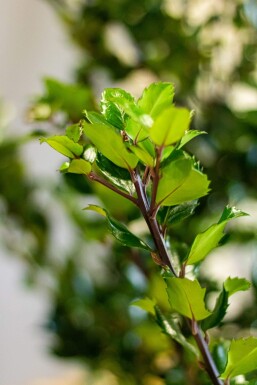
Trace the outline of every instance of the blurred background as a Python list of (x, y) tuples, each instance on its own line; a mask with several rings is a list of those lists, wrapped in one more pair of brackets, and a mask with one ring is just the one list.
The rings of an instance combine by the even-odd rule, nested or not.
[(196, 154), (212, 182), (210, 195), (202, 200), (193, 217), (173, 227), (170, 236), (173, 252), (182, 258), (197, 233), (218, 219), (225, 205), (229, 203), (249, 213), (249, 217), (237, 220), (230, 228), (230, 242), (212, 254), (198, 271), (199, 279), (208, 286), (208, 299), (211, 304), (224, 279), (229, 275), (251, 278), (253, 287), (250, 297), (244, 293), (231, 303), (231, 311), (219, 333), (214, 336), (218, 342), (242, 332), (255, 334), (257, 325), (256, 297), (257, 159), (257, 4), (255, 0), (239, 1), (207, 0), (108, 0), (10, 0), (0, 4), (1, 71), (0, 138), (0, 240), (1, 275), (0, 360), (0, 383), (4, 385), (50, 384), (55, 383), (125, 385), (162, 385), (205, 384), (206, 380), (176, 346), (159, 337), (159, 331), (145, 316), (129, 307), (130, 300), (145, 295), (158, 296), (157, 270), (144, 253), (123, 248), (106, 235), (106, 226), (99, 218), (86, 215), (81, 210), (86, 204), (100, 201), (115, 217), (132, 226), (140, 226), (137, 212), (128, 204), (99, 187), (89, 185), (77, 175), (60, 175), (57, 171), (63, 159), (45, 146), (38, 146), (40, 133), (62, 133), (67, 125), (78, 121), (82, 116), (82, 110), (96, 108), (102, 90), (109, 86), (119, 86), (138, 96), (146, 85), (159, 79), (174, 82), (176, 89), (176, 103), (195, 110), (193, 128), (209, 133), (193, 141), (188, 150)]

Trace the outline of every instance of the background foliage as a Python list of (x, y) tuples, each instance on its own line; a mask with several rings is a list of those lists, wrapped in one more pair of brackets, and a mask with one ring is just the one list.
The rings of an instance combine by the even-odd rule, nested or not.
[[(29, 109), (28, 116), (34, 123), (35, 129), (62, 134), (67, 125), (77, 122), (82, 116), (82, 110), (94, 108), (100, 92), (108, 85), (122, 86), (139, 94), (145, 84), (157, 79), (175, 82), (176, 104), (196, 109), (193, 128), (209, 132), (195, 140), (188, 148), (196, 153), (211, 181), (212, 192), (196, 209), (196, 216), (174, 225), (170, 237), (176, 253), (182, 258), (202, 223), (210, 223), (211, 218), (218, 219), (218, 214), (228, 202), (232, 204), (256, 198), (256, 166), (257, 162), (255, 105), (250, 100), (256, 101), (256, 7), (254, 1), (210, 2), (208, 9), (199, 1), (142, 1), (75, 1), (48, 0), (60, 17), (72, 42), (80, 48), (82, 57), (81, 63), (75, 66), (74, 85), (63, 84), (57, 79), (46, 79), (44, 83), (45, 91)], [(94, 215), (85, 215), (81, 208), (98, 197), (113, 216), (140, 229), (141, 225), (137, 212), (130, 204), (103, 188), (88, 183), (78, 175), (65, 174), (47, 187), (48, 193), (61, 205), (70, 224), (71, 244), (65, 255), (52, 248), (51, 221), (47, 212), (37, 204), (37, 190), (46, 187), (28, 180), (17, 151), (21, 143), (15, 139), (1, 142), (1, 215), (5, 222), (6, 246), (11, 248), (27, 262), (29, 281), (41, 282), (43, 276), (50, 278), (48, 287), (52, 310), (46, 323), (53, 336), (52, 350), (62, 357), (75, 357), (87, 361), (93, 369), (106, 368), (114, 373), (121, 384), (206, 384), (206, 379), (187, 355), (164, 337), (159, 339), (159, 330), (140, 313), (128, 306), (132, 299), (148, 294), (158, 298), (159, 279), (152, 262), (145, 257), (144, 251), (132, 251), (117, 244), (107, 235), (105, 221)], [(234, 242), (256, 242), (254, 229), (237, 226), (232, 232)], [(256, 324), (256, 307), (251, 304), (250, 309), (233, 321), (234, 325), (242, 327)], [(220, 333), (219, 338), (232, 333), (228, 325)], [(209, 292), (217, 290), (217, 282), (208, 282)], [(10, 177), (20, 186), (19, 190), (11, 188)], [(221, 343), (214, 347), (220, 360)], [(255, 269), (253, 265), (253, 286), (256, 287)], [(200, 275), (203, 284), (207, 279)], [(28, 242), (16, 242), (22, 238)]]

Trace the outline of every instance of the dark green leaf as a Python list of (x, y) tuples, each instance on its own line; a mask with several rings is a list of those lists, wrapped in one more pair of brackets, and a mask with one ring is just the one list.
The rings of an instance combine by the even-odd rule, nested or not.
[(173, 225), (180, 222), (190, 216), (194, 214), (195, 210), (198, 205), (198, 200), (193, 200), (195, 201), (186, 202), (182, 204), (178, 205), (174, 207), (170, 207), (166, 208), (166, 213), (163, 224), (164, 223), (167, 225)]
[(93, 210), (106, 217), (109, 229), (113, 236), (121, 243), (125, 246), (139, 248), (151, 251), (153, 250), (142, 240), (129, 231), (125, 225), (117, 221), (116, 219), (112, 218), (106, 210), (99, 207), (95, 205), (90, 205), (84, 210)]
[(216, 365), (219, 372), (219, 373), (223, 372), (226, 366), (227, 360), (228, 348), (227, 343), (222, 341), (223, 342), (220, 342), (216, 343), (212, 349), (212, 355)]

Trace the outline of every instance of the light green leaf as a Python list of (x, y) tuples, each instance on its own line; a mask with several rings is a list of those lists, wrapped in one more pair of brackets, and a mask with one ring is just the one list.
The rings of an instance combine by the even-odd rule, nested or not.
[(201, 326), (203, 331), (205, 331), (219, 325), (224, 317), (229, 306), (229, 302), (228, 301), (229, 297), (239, 291), (244, 291), (249, 289), (251, 285), (250, 282), (243, 278), (236, 277), (232, 278), (228, 277), (223, 285), (223, 288), (218, 297), (213, 311), (209, 317), (202, 321)]
[(155, 316), (155, 308), (156, 302), (153, 300), (147, 297), (146, 298), (133, 301), (131, 304), (133, 306), (134, 306), (138, 307), (154, 316)]
[(125, 246), (139, 248), (151, 251), (153, 250), (142, 240), (129, 231), (126, 226), (110, 216), (107, 210), (101, 208), (95, 205), (90, 205), (84, 210), (93, 210), (106, 217), (109, 229), (113, 236), (121, 243)]
[(153, 167), (155, 163), (155, 159), (145, 150), (143, 150), (145, 149), (139, 146), (141, 145), (132, 145), (131, 147), (130, 145), (130, 150), (139, 158), (142, 163), (151, 167)]
[(206, 132), (202, 131), (194, 130), (190, 130), (185, 133), (185, 134), (182, 138), (178, 147), (178, 149), (180, 149), (184, 146), (190, 141), (196, 137), (203, 134), (206, 134)]
[(161, 146), (167, 146), (172, 144), (180, 140), (188, 129), (190, 122), (190, 111), (184, 108), (178, 108), (171, 106), (163, 111), (158, 116), (150, 129), (150, 136), (152, 140), (156, 145)]
[(115, 164), (120, 167), (128, 169), (134, 169), (138, 162), (138, 158), (127, 150), (126, 146), (121, 137), (115, 130), (110, 127), (106, 125), (100, 124), (89, 124), (85, 122), (83, 125), (83, 127), (85, 134), (103, 155), (110, 160)]
[(70, 164), (69, 162), (65, 162), (60, 166), (59, 170), (61, 173), (65, 173), (67, 172), (70, 165)]
[(201, 320), (209, 316), (211, 313), (206, 309), (204, 299), (205, 293), (205, 289), (202, 288), (197, 280), (192, 281), (186, 278), (170, 278), (166, 279), (167, 287), (167, 291), (170, 304), (172, 309), (182, 315), (195, 320)]
[(74, 143), (74, 141), (70, 139), (66, 136), (51, 136), (53, 137), (45, 138), (41, 138), (40, 141), (41, 143), (45, 142), (48, 144), (58, 152), (70, 158), (74, 158), (81, 155), (83, 151), (83, 146), (79, 145), (78, 143)]
[(173, 84), (165, 82), (157, 82), (152, 84), (144, 90), (142, 97), (138, 100), (138, 104), (144, 112), (149, 115), (155, 120), (161, 112), (172, 105), (174, 94), (174, 88)]
[(228, 354), (228, 359), (225, 371), (219, 376), (223, 379), (230, 378), (240, 375), (246, 374), (257, 369), (257, 338), (253, 337), (243, 339), (233, 340), (232, 339)]
[(246, 215), (245, 213), (232, 207), (226, 207), (218, 223), (211, 226), (203, 232), (197, 235), (194, 241), (192, 246), (187, 260), (187, 264), (194, 264), (199, 262), (203, 260), (212, 250), (218, 246), (220, 242), (224, 235), (224, 229), (226, 225), (231, 219)]
[(83, 159), (73, 159), (70, 164), (68, 170), (69, 173), (82, 174), (89, 174), (91, 170), (91, 164)]
[(66, 136), (74, 142), (77, 143), (79, 140), (82, 134), (82, 129), (80, 125), (81, 124), (73, 124), (75, 125), (68, 126), (66, 129)]
[(235, 278), (228, 277), (224, 283), (224, 288), (228, 293), (230, 297), (232, 295), (239, 291), (244, 291), (248, 290), (251, 286), (251, 283), (247, 280), (244, 278), (233, 277)]
[(163, 206), (171, 206), (197, 199), (207, 194), (209, 190), (209, 182), (206, 175), (195, 169), (193, 166), (192, 160), (187, 158), (181, 158), (171, 162), (170, 164), (162, 169), (162, 177), (159, 183), (157, 193), (157, 203)]

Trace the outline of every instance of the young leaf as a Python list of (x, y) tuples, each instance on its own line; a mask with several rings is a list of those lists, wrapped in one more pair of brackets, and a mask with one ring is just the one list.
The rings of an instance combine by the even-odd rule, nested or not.
[(151, 167), (153, 167), (155, 163), (155, 159), (143, 148), (139, 146), (141, 145), (132, 145), (131, 144), (130, 149), (139, 159), (142, 163)]
[(89, 124), (85, 122), (83, 125), (83, 127), (85, 134), (103, 155), (115, 164), (120, 167), (128, 169), (130, 168), (133, 169), (135, 168), (138, 162), (138, 158), (127, 150), (126, 146), (121, 137), (115, 130), (110, 127), (106, 125), (100, 124)]
[(192, 281), (186, 278), (170, 278), (166, 279), (167, 287), (167, 291), (170, 304), (172, 309), (180, 314), (185, 316), (188, 318), (196, 320), (201, 320), (209, 316), (211, 313), (206, 309), (204, 299), (205, 293), (205, 289), (202, 288), (197, 280)]
[(220, 377), (223, 379), (231, 378), (240, 375), (246, 374), (252, 371), (256, 370), (257, 364), (257, 338), (253, 337), (243, 339), (233, 340), (232, 339), (228, 354), (228, 358), (227, 363), (225, 370)]
[(87, 210), (93, 210), (106, 217), (109, 229), (113, 236), (121, 243), (125, 246), (139, 248), (151, 251), (153, 250), (142, 240), (129, 231), (126, 226), (119, 222), (115, 219), (110, 216), (107, 210), (101, 208), (95, 205), (89, 205), (89, 206), (84, 209)]
[(203, 331), (205, 331), (219, 325), (226, 313), (229, 303), (228, 301), (229, 297), (239, 291), (244, 291), (249, 289), (251, 285), (250, 282), (243, 278), (236, 277), (232, 278), (228, 277), (223, 285), (223, 288), (216, 301), (214, 309), (211, 315), (207, 318), (202, 321), (201, 326)]
[(234, 208), (226, 207), (218, 223), (211, 226), (203, 232), (197, 235), (194, 241), (192, 246), (187, 260), (187, 264), (191, 265), (199, 262), (203, 260), (212, 250), (218, 246), (220, 242), (224, 235), (224, 229), (226, 225), (231, 219), (246, 215), (248, 215), (241, 211)]
[(70, 158), (74, 158), (81, 155), (83, 151), (83, 147), (66, 136), (51, 136), (53, 137), (45, 138), (41, 138), (40, 141), (41, 143), (45, 142), (48, 144), (58, 152)]
[(172, 144), (180, 140), (188, 129), (190, 122), (190, 111), (184, 108), (178, 108), (171, 106), (163, 111), (158, 116), (150, 129), (150, 136), (152, 140), (156, 145), (161, 146), (167, 146)]
[(89, 174), (91, 170), (91, 164), (83, 159), (73, 159), (71, 162), (67, 171), (71, 173), (80, 174)]
[(134, 306), (138, 307), (152, 315), (155, 316), (155, 308), (156, 302), (153, 300), (147, 297), (145, 298), (133, 301), (131, 304), (133, 306)]
[(152, 83), (149, 87), (144, 90), (142, 97), (138, 100), (138, 104), (144, 112), (149, 115), (155, 120), (161, 112), (172, 105), (174, 94), (174, 88), (173, 84), (169, 83), (161, 82), (155, 82), (157, 83)]
[(187, 158), (182, 158), (170, 162), (167, 166), (162, 169), (162, 177), (159, 183), (157, 193), (157, 203), (163, 206), (171, 206), (181, 204), (185, 202), (194, 200), (207, 194), (209, 190), (209, 182), (206, 175), (195, 169), (193, 166), (192, 160)]
[(111, 127), (117, 127), (112, 125), (107, 121), (103, 115), (97, 112), (91, 111), (93, 112), (85, 111), (84, 112), (84, 113), (86, 117), (91, 124), (102, 124), (107, 125)]
[(66, 129), (66, 136), (74, 142), (77, 143), (79, 140), (82, 134), (82, 129), (80, 125), (81, 124), (73, 124), (75, 125), (68, 126)]
[(182, 138), (178, 147), (178, 149), (180, 149), (184, 146), (190, 141), (196, 137), (203, 134), (206, 134), (206, 132), (202, 131), (194, 130), (190, 130), (185, 133), (185, 134)]

